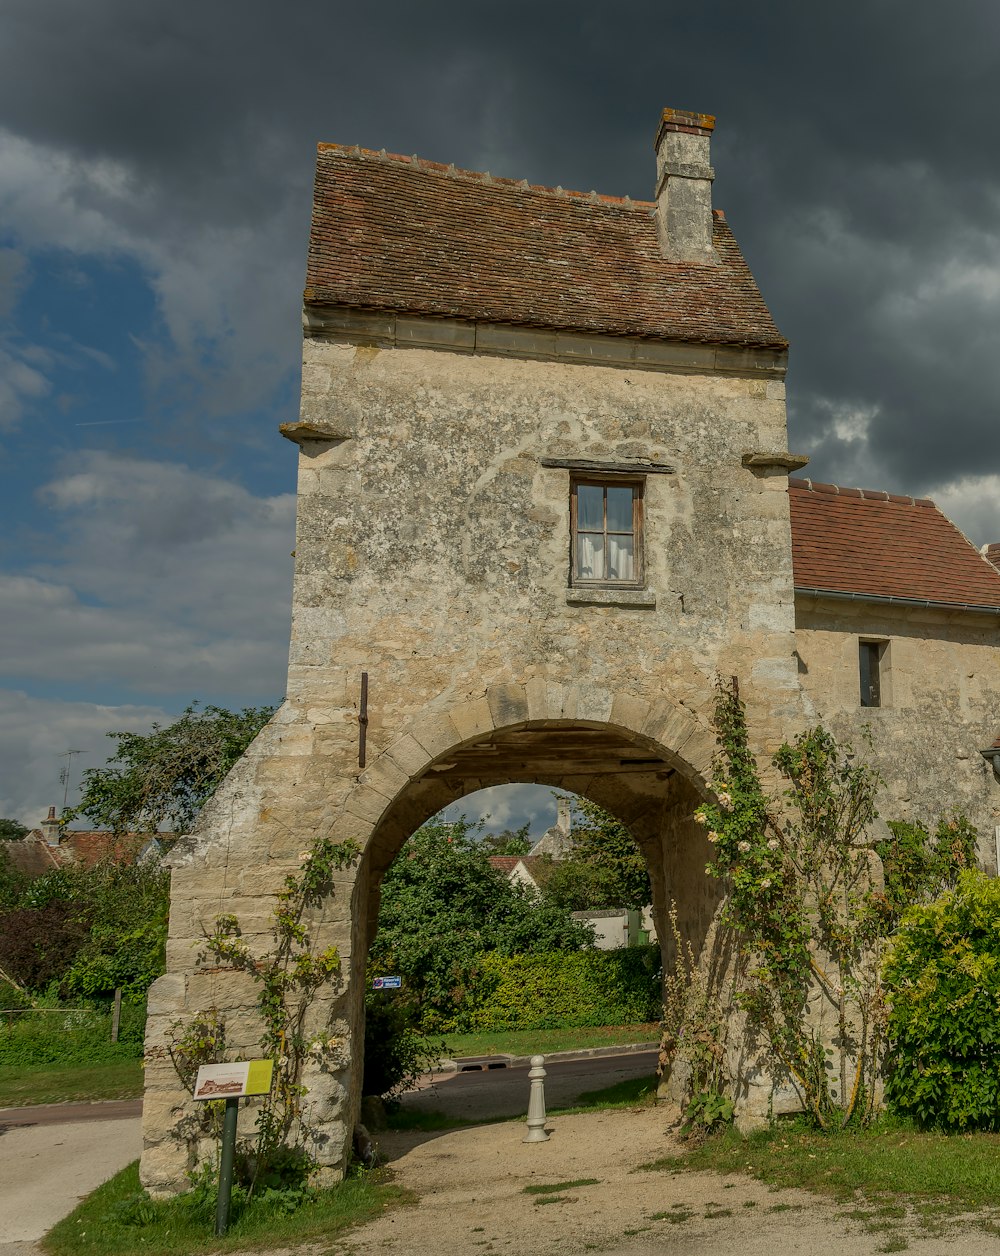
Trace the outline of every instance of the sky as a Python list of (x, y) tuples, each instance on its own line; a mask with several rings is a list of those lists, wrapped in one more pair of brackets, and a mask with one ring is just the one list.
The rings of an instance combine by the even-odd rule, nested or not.
[[(0, 7), (0, 511), (0, 813), (33, 824), (65, 794), (59, 771), (70, 764), (69, 802), (85, 768), (100, 766), (115, 746), (104, 734), (172, 720), (192, 700), (235, 707), (281, 701), (286, 667), (293, 543), (295, 447), (277, 436), (278, 424), (297, 417), (301, 303), (316, 142), (358, 143), (548, 185), (651, 199), (655, 124), (664, 105), (716, 114), (714, 204), (725, 212), (790, 348), (789, 448), (810, 455), (813, 478), (933, 497), (976, 544), (1000, 540), (1000, 144), (1000, 7), (981, 0), (853, 0), (818, 6), (795, 0), (597, 3), (589, 0), (488, 3), (234, 0), (4, 0)], [(491, 800), (494, 827), (517, 823), (532, 807), (526, 794)]]

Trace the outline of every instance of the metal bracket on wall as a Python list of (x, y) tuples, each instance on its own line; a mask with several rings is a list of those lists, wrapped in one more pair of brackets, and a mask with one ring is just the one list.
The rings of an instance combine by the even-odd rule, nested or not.
[(366, 765), (366, 749), (367, 727), (369, 722), (368, 715), (368, 673), (364, 671), (361, 675), (361, 691), (359, 717), (359, 769), (363, 770)]

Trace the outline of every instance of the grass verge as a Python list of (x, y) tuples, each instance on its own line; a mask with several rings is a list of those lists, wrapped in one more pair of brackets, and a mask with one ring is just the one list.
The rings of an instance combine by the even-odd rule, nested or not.
[(567, 1107), (553, 1107), (548, 1110), (549, 1114), (571, 1115), (601, 1109), (646, 1107), (654, 1105), (656, 1094), (656, 1077), (627, 1079), (602, 1089), (582, 1093), (575, 1104)]
[(280, 1247), (316, 1239), (328, 1240), (380, 1214), (385, 1208), (409, 1202), (409, 1194), (391, 1183), (383, 1170), (350, 1178), (331, 1190), (319, 1192), (291, 1213), (261, 1197), (239, 1211), (234, 1207), (233, 1221), (226, 1238), (214, 1238), (214, 1199), (199, 1198), (194, 1192), (165, 1201), (151, 1202), (140, 1187), (136, 1161), (96, 1190), (44, 1237), (42, 1247), (53, 1256), (115, 1256), (142, 1252), (147, 1256), (179, 1256), (235, 1251), (252, 1244), (257, 1249)]
[(662, 1167), (746, 1173), (779, 1188), (800, 1188), (844, 1200), (860, 1196), (884, 1199), (891, 1196), (905, 1197), (911, 1203), (946, 1204), (961, 1210), (995, 1206), (1000, 1192), (1000, 1134), (951, 1135), (922, 1132), (907, 1124), (886, 1118), (868, 1130), (851, 1130), (825, 1134), (798, 1125), (777, 1127), (742, 1138), (735, 1130), (703, 1144), (679, 1160), (660, 1161)]
[(85, 1065), (62, 1065), (54, 1064), (32, 1067), (9, 1065), (0, 1066), (0, 1108), (71, 1102), (100, 1101), (141, 1097), (143, 1078), (141, 1060), (121, 1060), (108, 1063)]
[[(796, 1188), (829, 1197), (852, 1209), (841, 1214), (862, 1224), (866, 1232), (887, 1237), (879, 1251), (905, 1250), (906, 1240), (897, 1230), (903, 1222), (915, 1223), (923, 1234), (941, 1234), (951, 1218), (994, 1234), (1000, 1233), (1000, 1212), (996, 1209), (1000, 1190), (1000, 1135), (979, 1133), (952, 1135), (925, 1132), (902, 1120), (885, 1117), (869, 1129), (822, 1133), (800, 1122), (784, 1123), (745, 1137), (732, 1130), (709, 1140), (680, 1157), (667, 1157), (642, 1167), (675, 1173), (687, 1170), (750, 1175), (777, 1189)], [(800, 1205), (775, 1204), (765, 1212), (787, 1211)]]
[(466, 1034), (450, 1034), (446, 1036), (446, 1053), (449, 1057), (506, 1054), (521, 1056), (565, 1050), (574, 1050), (659, 1041), (660, 1031), (656, 1023), (584, 1028), (561, 1028), (533, 1031), (488, 1031)]

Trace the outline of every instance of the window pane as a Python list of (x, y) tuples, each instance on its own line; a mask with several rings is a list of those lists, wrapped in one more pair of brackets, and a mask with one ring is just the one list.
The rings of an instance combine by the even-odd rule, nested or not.
[(609, 486), (607, 490), (607, 528), (609, 532), (633, 532), (633, 490), (631, 486), (625, 487), (613, 487)]
[(605, 492), (601, 486), (581, 484), (577, 488), (578, 504), (578, 516), (577, 525), (579, 530), (603, 531), (604, 527), (603, 497)]
[(622, 580), (634, 580), (634, 538), (630, 535), (608, 535), (608, 578)]
[(604, 566), (604, 537), (600, 534), (593, 534), (579, 533), (577, 543), (577, 576), (581, 578), (596, 579), (605, 579)]

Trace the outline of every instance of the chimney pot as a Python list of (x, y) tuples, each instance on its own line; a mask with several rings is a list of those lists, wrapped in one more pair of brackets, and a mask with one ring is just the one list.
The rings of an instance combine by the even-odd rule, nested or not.
[(659, 240), (664, 257), (671, 261), (708, 265), (717, 264), (713, 244), (713, 219), (711, 193), (714, 171), (710, 164), (710, 139), (715, 126), (715, 118), (710, 115), (667, 108), (662, 113), (654, 145), (657, 159), (656, 211)]
[(61, 839), (61, 826), (56, 814), (56, 810), (55, 806), (49, 806), (47, 818), (41, 823), (41, 830), (46, 843), (51, 846), (59, 846)]

